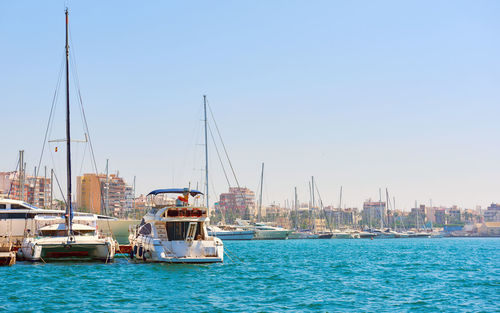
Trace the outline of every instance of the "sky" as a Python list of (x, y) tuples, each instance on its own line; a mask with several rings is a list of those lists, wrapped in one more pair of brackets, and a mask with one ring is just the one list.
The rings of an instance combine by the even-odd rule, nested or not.
[[(301, 203), (309, 200), (308, 183), (313, 175), (324, 204), (339, 204), (339, 188), (343, 187), (343, 206), (360, 208), (366, 199), (378, 200), (380, 187), (385, 198), (385, 187), (400, 209), (409, 209), (416, 203), (473, 208), (500, 201), (500, 95), (498, 87), (500, 82), (500, 2), (496, 1), (262, 1), (68, 1), (0, 1), (0, 120), (0, 171), (15, 170), (19, 150), (24, 150), (28, 174), (38, 165), (54, 168), (64, 186), (65, 149), (61, 143), (49, 143), (42, 149), (52, 101), (57, 90), (55, 112), (48, 139), (64, 139), (64, 84), (56, 88), (64, 56), (64, 7), (69, 6), (71, 66), (72, 138), (84, 139), (84, 128), (75, 90), (80, 89), (98, 169), (103, 172), (108, 158), (110, 172), (121, 174), (131, 185), (135, 175), (137, 194), (168, 187), (200, 186), (203, 181), (203, 94), (207, 97), (240, 185), (256, 191), (264, 162), (264, 204), (291, 202), (295, 186)], [(214, 146), (209, 144), (210, 196), (212, 200), (228, 188)], [(92, 171), (88, 144), (72, 143), (74, 176)]]

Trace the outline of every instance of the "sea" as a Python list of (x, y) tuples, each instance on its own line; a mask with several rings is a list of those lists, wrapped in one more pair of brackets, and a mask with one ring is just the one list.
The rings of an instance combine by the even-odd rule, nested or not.
[(409, 238), (372, 240), (358, 239), (259, 241), (225, 241), (226, 256), (223, 264), (194, 265), (182, 264), (143, 264), (130, 262), (126, 256), (118, 257), (112, 264), (96, 263), (54, 263), (50, 264), (19, 262), (13, 267), (0, 267), (0, 311), (25, 312), (167, 312), (410, 312), (500, 312), (500, 238)]

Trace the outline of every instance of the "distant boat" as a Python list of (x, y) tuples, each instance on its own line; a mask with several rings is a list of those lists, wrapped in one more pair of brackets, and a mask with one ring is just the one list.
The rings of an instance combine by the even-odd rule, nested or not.
[(271, 226), (264, 223), (256, 223), (254, 227), (256, 233), (254, 239), (259, 240), (281, 240), (288, 239), (288, 237), (292, 232), (292, 231), (281, 227), (275, 226)]
[(208, 226), (208, 235), (220, 238), (222, 240), (252, 240), (255, 235), (255, 230), (245, 230), (240, 228), (236, 226), (228, 225), (223, 226)]
[(315, 234), (309, 231), (295, 231), (290, 234), (289, 233), (288, 239), (318, 239), (318, 234)]
[(292, 230), (287, 229), (277, 226), (273, 226), (267, 223), (262, 222), (251, 224), (248, 220), (236, 219), (237, 226), (244, 230), (251, 230), (255, 232), (254, 240), (283, 240), (287, 239), (292, 232)]

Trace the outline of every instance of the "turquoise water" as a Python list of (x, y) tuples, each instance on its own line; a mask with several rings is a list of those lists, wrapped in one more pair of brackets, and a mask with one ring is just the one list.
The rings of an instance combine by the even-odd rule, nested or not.
[(227, 256), (225, 264), (200, 265), (134, 264), (123, 258), (115, 260), (113, 264), (88, 263), (72, 264), (33, 264), (21, 262), (12, 267), (0, 267), (0, 311), (105, 311), (109, 312), (128, 311), (168, 311), (249, 312), (293, 311), (329, 312), (338, 311), (415, 311), (419, 312), (440, 311), (500, 311), (500, 239), (490, 238), (443, 238), (439, 239), (336, 240), (304, 240), (225, 242), (232, 260)]

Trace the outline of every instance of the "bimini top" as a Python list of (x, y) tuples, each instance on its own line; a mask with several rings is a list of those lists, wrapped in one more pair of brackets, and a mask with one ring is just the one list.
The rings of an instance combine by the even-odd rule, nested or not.
[[(166, 193), (171, 193), (182, 194), (186, 191), (188, 191), (188, 189), (175, 188), (173, 189), (160, 189), (152, 191), (147, 195), (156, 195)], [(189, 190), (190, 195), (193, 197), (200, 194), (204, 194), (202, 192), (195, 190)]]

